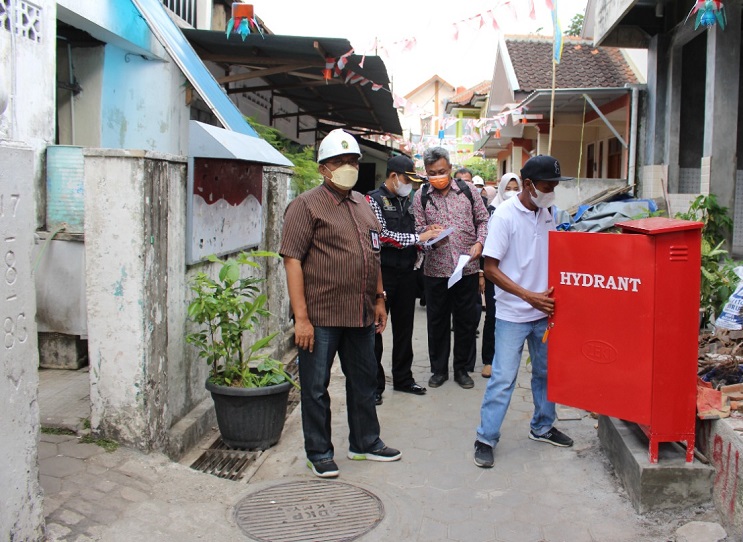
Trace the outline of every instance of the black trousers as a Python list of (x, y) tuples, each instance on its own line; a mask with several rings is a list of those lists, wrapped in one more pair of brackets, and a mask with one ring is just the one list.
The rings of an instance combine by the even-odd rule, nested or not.
[(429, 355), (432, 374), (448, 375), (449, 357), (451, 342), (451, 326), (453, 320), (454, 338), (453, 361), (452, 365), (455, 372), (466, 371), (470, 372), (474, 370), (476, 355), (476, 333), (482, 311), (479, 290), (479, 278), (477, 273), (465, 276), (450, 289), (447, 286), (448, 278), (442, 278), (425, 276), (425, 291), (426, 299)]
[[(412, 337), (414, 324), (417, 272), (412, 269), (401, 269), (383, 266), (382, 271), (383, 287), (387, 294), (387, 311), (390, 315), (390, 319), (393, 339), (392, 350), (392, 373), (394, 386), (406, 386), (415, 382), (412, 373), (413, 352)], [(383, 351), (383, 342), (381, 334), (376, 334), (375, 341), (375, 353), (378, 367), (377, 378), (377, 392), (382, 393), (385, 388), (385, 373), (381, 362)]]
[(482, 361), (483, 365), (491, 365), (494, 357), (495, 331), (495, 311), (494, 284), (486, 279), (485, 282), (485, 289), (486, 307), (482, 341)]

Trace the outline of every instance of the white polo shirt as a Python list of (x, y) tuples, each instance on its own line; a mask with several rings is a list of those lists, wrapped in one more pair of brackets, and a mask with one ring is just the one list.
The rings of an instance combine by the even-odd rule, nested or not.
[[(499, 269), (513, 281), (528, 290), (535, 292), (545, 292), (548, 287), (548, 239), (549, 231), (555, 230), (554, 220), (549, 209), (541, 209), (536, 213), (524, 207), (517, 196), (499, 204), (489, 222), (488, 233), (483, 252), (483, 256), (499, 259)], [(495, 286), (496, 318), (517, 323), (531, 322), (546, 317), (546, 314), (538, 310), (519, 298)]]

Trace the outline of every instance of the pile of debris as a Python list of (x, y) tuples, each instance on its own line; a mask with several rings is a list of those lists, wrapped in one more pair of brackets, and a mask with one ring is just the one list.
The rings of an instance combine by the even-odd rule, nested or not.
[(727, 417), (734, 413), (743, 413), (743, 330), (729, 330), (719, 329), (712, 333), (705, 333), (700, 336), (699, 342), (697, 411), (699, 419), (718, 419)]

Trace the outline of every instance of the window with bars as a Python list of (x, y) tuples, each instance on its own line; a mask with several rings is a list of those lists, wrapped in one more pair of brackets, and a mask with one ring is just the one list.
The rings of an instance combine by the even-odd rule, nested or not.
[(162, 0), (164, 5), (180, 18), (193, 27), (196, 28), (196, 8), (197, 0)]

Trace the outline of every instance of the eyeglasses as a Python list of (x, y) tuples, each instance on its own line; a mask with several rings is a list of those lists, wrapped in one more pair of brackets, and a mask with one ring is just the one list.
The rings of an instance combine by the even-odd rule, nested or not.
[(349, 157), (344, 159), (340, 158), (329, 159), (329, 160), (325, 162), (325, 166), (331, 166), (335, 169), (345, 165), (350, 165), (354, 167), (359, 167), (359, 159), (355, 157)]

